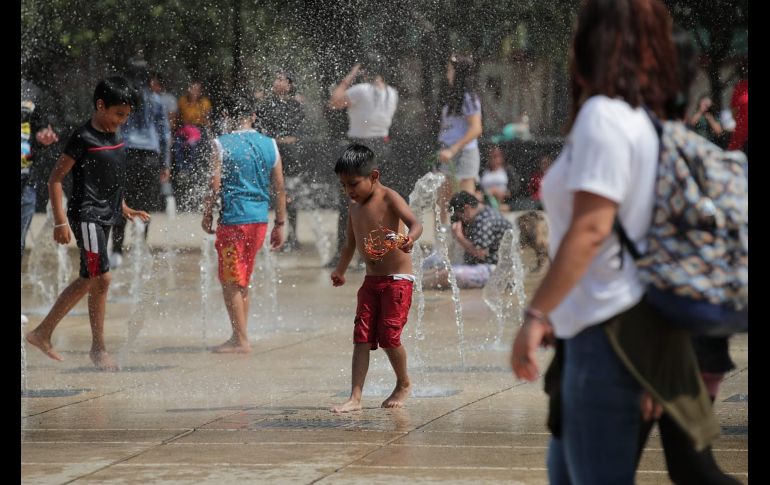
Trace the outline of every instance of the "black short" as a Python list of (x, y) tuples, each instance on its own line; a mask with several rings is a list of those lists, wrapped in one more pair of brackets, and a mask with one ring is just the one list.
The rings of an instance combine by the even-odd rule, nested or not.
[(107, 243), (110, 231), (113, 226), (92, 222), (78, 221), (70, 220), (70, 226), (76, 239), (77, 245), (80, 250), (80, 276), (84, 278), (92, 278), (97, 277), (109, 271), (109, 257), (107, 249)]

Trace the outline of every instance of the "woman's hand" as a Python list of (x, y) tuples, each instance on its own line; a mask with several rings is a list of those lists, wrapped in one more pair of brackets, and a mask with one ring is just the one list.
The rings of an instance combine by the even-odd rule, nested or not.
[(527, 315), (513, 342), (511, 358), (511, 366), (516, 377), (530, 382), (536, 380), (539, 375), (539, 369), (535, 357), (535, 353), (539, 346), (546, 346), (553, 345), (555, 339), (552, 325), (545, 319), (537, 319)]
[(662, 406), (654, 400), (654, 398), (646, 391), (644, 391), (641, 398), (641, 405), (642, 417), (644, 421), (656, 420), (659, 419), (662, 414), (663, 410)]
[(453, 158), (456, 154), (451, 148), (446, 148), (440, 150), (438, 155), (439, 159), (442, 163), (446, 163)]

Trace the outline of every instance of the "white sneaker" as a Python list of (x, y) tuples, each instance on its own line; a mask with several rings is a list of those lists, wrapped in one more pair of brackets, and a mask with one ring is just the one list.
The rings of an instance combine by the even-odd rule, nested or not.
[(25, 324), (28, 323), (28, 318), (23, 314), (21, 314), (21, 324)]
[(109, 264), (110, 268), (115, 268), (119, 267), (122, 263), (123, 258), (121, 254), (116, 252), (114, 252), (110, 254), (109, 259)]

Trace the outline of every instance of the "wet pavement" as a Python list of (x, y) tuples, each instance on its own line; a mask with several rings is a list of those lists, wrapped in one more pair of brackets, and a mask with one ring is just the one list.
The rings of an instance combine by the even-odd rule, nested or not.
[[(379, 407), (394, 385), (394, 376), (383, 351), (373, 352), (361, 412), (337, 415), (327, 409), (345, 400), (349, 392), (355, 295), (364, 274), (350, 269), (345, 287), (331, 287), (328, 269), (321, 268), (306, 213), (300, 216), (300, 251), (258, 257), (257, 268), (275, 274), (253, 288), (249, 331), (253, 350), (249, 355), (215, 355), (206, 349), (230, 337), (220, 288), (202, 289), (200, 274), (202, 233), (196, 217), (179, 217), (171, 224), (158, 214), (149, 233), (155, 263), (141, 281), (154, 295), (140, 303), (131, 293), (132, 267), (128, 262), (114, 271), (105, 327), (108, 349), (123, 367), (119, 373), (96, 372), (89, 361), (90, 331), (84, 301), (58, 326), (53, 342), (66, 361), (57, 363), (27, 345), (21, 404), (21, 483), (377, 483), (408, 482), (546, 484), (545, 457), (548, 435), (545, 424), (547, 406), (541, 380), (529, 384), (514, 379), (508, 365), (509, 347), (516, 327), (508, 320), (500, 337), (495, 317), (485, 305), (481, 290), (462, 290), (464, 366), (460, 357), (459, 338), (450, 291), (426, 291), (424, 317), (417, 328), (417, 295), (402, 339), (408, 353), (413, 392), (404, 409), (386, 410)], [(715, 406), (723, 434), (713, 447), (720, 466), (748, 484), (748, 338), (744, 335), (731, 340), (731, 354), (738, 367), (727, 376)], [(656, 430), (639, 467), (637, 484), (669, 483)], [(22, 277), (22, 310), (41, 307), (30, 281)], [(333, 213), (324, 213), (320, 223), (328, 233), (334, 230)], [(524, 285), (528, 297), (542, 275), (529, 274)], [(27, 330), (39, 323), (42, 313), (28, 313)], [(553, 352), (538, 354), (544, 370)], [(35, 234), (42, 224), (38, 217), (31, 232)], [(76, 252), (67, 254), (76, 269)], [(424, 240), (433, 239), (429, 227)]]

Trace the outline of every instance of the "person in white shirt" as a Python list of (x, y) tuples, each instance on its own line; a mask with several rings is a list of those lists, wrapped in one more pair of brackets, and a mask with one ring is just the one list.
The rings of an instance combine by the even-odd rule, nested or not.
[[(333, 88), (328, 104), (329, 108), (337, 110), (346, 109), (349, 122), (347, 136), (349, 143), (359, 143), (365, 145), (377, 154), (379, 166), (387, 168), (390, 157), (390, 142), (389, 131), (398, 105), (399, 95), (395, 88), (387, 84), (383, 75), (384, 67), (375, 57), (371, 56), (371, 60), (365, 66), (357, 62), (345, 77)], [(344, 194), (340, 193), (337, 242), (337, 252), (327, 266), (334, 267), (339, 258), (341, 249), (344, 245), (348, 214), (348, 202)], [(361, 82), (353, 84), (360, 76)]]
[(504, 155), (501, 148), (497, 144), (489, 147), (487, 165), (481, 176), (480, 185), (484, 193), (488, 194), (496, 199), (500, 210), (505, 211), (510, 209), (505, 203), (511, 195), (509, 188), (509, 179), (505, 164)]
[[(559, 339), (557, 349), (560, 365), (558, 385), (549, 389), (551, 396), (558, 395), (557, 412), (550, 405), (549, 427), (553, 433), (547, 457), (550, 484), (579, 483), (634, 484), (641, 418), (659, 411), (644, 396), (643, 389), (661, 397), (661, 381), (647, 379), (650, 374), (632, 373), (633, 364), (620, 356), (615, 329), (631, 330), (649, 338), (648, 327), (662, 331), (636, 346), (639, 352), (654, 356), (651, 375), (679, 391), (678, 383), (698, 384), (697, 368), (687, 336), (673, 333), (643, 299), (644, 289), (633, 260), (623, 249), (612, 229), (617, 216), (635, 246), (645, 251), (645, 235), (651, 222), (658, 157), (659, 138), (644, 106), (665, 120), (678, 91), (677, 62), (671, 34), (672, 18), (660, 0), (587, 0), (580, 9), (572, 48), (572, 126), (561, 154), (546, 173), (542, 183), (542, 199), (549, 223), (551, 264), (525, 313), (525, 319), (513, 342), (511, 364), (516, 377), (531, 381), (539, 378), (536, 349)], [(708, 429), (707, 415), (712, 415), (706, 394), (695, 391), (680, 401), (702, 394), (706, 402), (697, 425)], [(666, 411), (681, 411), (681, 403), (660, 401)], [(679, 361), (666, 353), (672, 349), (681, 350)]]

